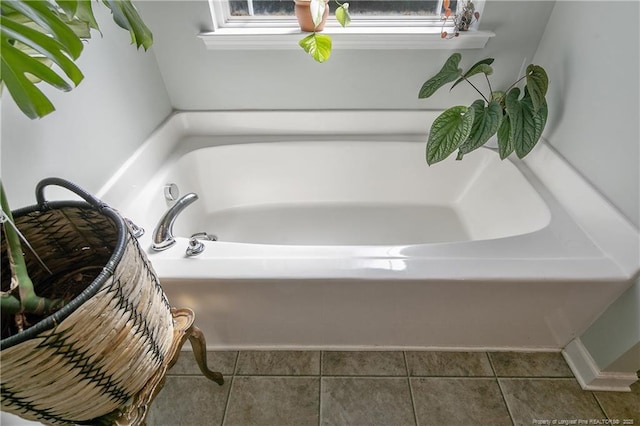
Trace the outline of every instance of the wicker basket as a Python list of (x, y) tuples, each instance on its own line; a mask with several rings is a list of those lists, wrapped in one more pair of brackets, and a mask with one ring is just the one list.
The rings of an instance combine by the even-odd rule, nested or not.
[[(48, 178), (39, 183), (36, 189), (37, 205), (13, 212), (15, 223), (53, 274), (66, 280), (95, 271), (96, 276), (84, 290), (63, 308), (25, 330), (1, 340), (1, 409), (24, 418), (50, 424), (90, 423), (127, 405), (135, 394), (140, 391), (168, 356), (173, 339), (173, 324), (169, 305), (154, 271), (123, 218), (115, 211), (73, 184), (58, 178)], [(86, 201), (47, 202), (44, 198), (44, 188), (50, 185), (62, 186), (81, 196)], [(52, 280), (50, 274), (45, 272), (27, 251), (25, 257), (37, 294), (47, 291), (45, 282)], [(2, 288), (6, 289), (8, 285), (6, 242), (2, 240)]]

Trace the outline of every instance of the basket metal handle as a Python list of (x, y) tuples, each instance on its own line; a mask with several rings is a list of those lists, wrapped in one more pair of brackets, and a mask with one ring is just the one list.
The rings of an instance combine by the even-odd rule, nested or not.
[(46, 208), (47, 202), (44, 195), (44, 191), (45, 187), (53, 185), (62, 187), (70, 191), (84, 199), (88, 203), (97, 209), (101, 210), (108, 205), (85, 190), (73, 183), (64, 179), (55, 177), (42, 179), (36, 186), (36, 198), (37, 202), (43, 209)]

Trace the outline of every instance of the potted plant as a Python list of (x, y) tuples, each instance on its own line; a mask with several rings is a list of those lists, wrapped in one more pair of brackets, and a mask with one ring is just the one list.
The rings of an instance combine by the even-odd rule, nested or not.
[[(170, 306), (151, 266), (136, 240), (132, 228), (118, 213), (78, 187), (61, 179), (51, 178), (42, 181), (36, 189), (37, 205), (11, 212), (1, 183), (2, 228), (1, 243), (2, 276), (1, 311), (2, 315), (1, 364), (2, 369), (0, 402), (3, 410), (28, 419), (54, 423), (96, 422), (104, 416), (113, 415), (126, 406), (168, 360), (173, 344), (173, 321)], [(0, 47), (2, 82), (21, 110), (33, 120), (54, 111), (52, 103), (35, 85), (41, 81), (63, 90), (69, 90), (82, 81), (82, 74), (75, 63), (92, 28), (98, 29), (92, 10), (92, 2), (79, 0), (51, 1), (4, 0), (0, 6)], [(133, 42), (146, 48), (152, 44), (151, 34), (129, 0), (104, 0), (117, 24), (130, 32)], [(84, 201), (50, 202), (44, 198), (44, 188), (54, 185), (61, 186), (80, 196)], [(55, 63), (64, 76), (50, 67)]]
[[(311, 33), (299, 41), (299, 45), (318, 62), (322, 63), (329, 59), (332, 49), (332, 40), (330, 36), (325, 34), (319, 34), (323, 29), (329, 13), (329, 0), (295, 0), (295, 12), (302, 31)], [(350, 4), (346, 2), (341, 4), (337, 0), (333, 0), (338, 7), (335, 12), (336, 19), (342, 27), (346, 27), (351, 21), (348, 9)]]
[[(450, 8), (450, 0), (443, 0), (443, 6), (444, 11), (442, 20), (443, 20), (441, 31), (441, 37), (450, 39), (459, 36), (460, 32), (468, 31), (471, 25), (479, 19), (480, 13), (475, 10), (475, 6), (471, 0), (467, 1), (460, 0), (458, 4), (458, 12), (452, 15), (452, 12)], [(450, 18), (453, 23), (453, 32), (450, 34), (444, 30), (445, 25), (449, 20)]]
[[(457, 159), (462, 159), (464, 155), (484, 145), (493, 136), (497, 134), (498, 152), (502, 160), (514, 152), (520, 158), (525, 157), (538, 142), (545, 127), (548, 113), (546, 94), (548, 87), (548, 76), (541, 66), (530, 64), (526, 69), (526, 73), (503, 91), (497, 91), (492, 88), (489, 77), (493, 72), (493, 58), (484, 59), (476, 63), (465, 72), (458, 66), (462, 58), (461, 53), (454, 53), (447, 60), (439, 72), (423, 84), (419, 92), (419, 98), (428, 98), (446, 84), (455, 81), (451, 89), (463, 81), (469, 84), (482, 96), (469, 106), (457, 105), (446, 110), (436, 118), (431, 126), (427, 142), (426, 159), (430, 165), (443, 160), (458, 149)], [(483, 75), (487, 85), (487, 92), (483, 94), (470, 79), (473, 75)], [(518, 85), (523, 81), (527, 82), (522, 90)]]
[[(2, 369), (0, 403), (2, 410), (28, 419), (53, 424), (86, 423), (97, 424), (120, 416), (146, 387), (172, 361), (174, 348), (174, 327), (172, 311), (155, 273), (133, 234), (133, 230), (117, 212), (70, 182), (55, 178), (40, 181), (36, 189), (37, 204), (10, 212), (3, 193), (3, 211), (7, 217), (4, 222), (0, 257), (2, 261), (2, 337), (0, 351)], [(80, 196), (85, 201), (47, 201), (44, 196), (45, 188), (54, 185), (64, 187)]]

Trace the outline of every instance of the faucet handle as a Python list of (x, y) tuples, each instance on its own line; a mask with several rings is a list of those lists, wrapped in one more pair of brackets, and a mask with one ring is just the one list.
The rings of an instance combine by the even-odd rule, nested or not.
[(189, 256), (195, 256), (203, 252), (204, 250), (204, 243), (203, 243), (196, 238), (194, 237), (193, 237), (189, 239), (189, 243), (187, 248), (186, 251), (186, 255)]
[(124, 219), (125, 223), (128, 225), (134, 237), (137, 238), (141, 237), (145, 232), (144, 228), (135, 224), (131, 219), (125, 218)]
[(194, 234), (189, 238), (193, 239), (211, 241), (217, 241), (217, 236), (209, 234), (206, 232), (199, 232)]

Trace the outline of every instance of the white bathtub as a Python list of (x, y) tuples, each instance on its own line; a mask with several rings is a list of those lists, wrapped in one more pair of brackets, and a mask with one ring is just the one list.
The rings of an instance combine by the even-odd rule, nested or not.
[[(538, 149), (529, 165), (521, 161), (500, 161), (496, 153), (483, 148), (459, 161), (450, 160), (428, 167), (424, 159), (424, 144), (413, 137), (320, 137), (216, 135), (216, 126), (196, 120), (202, 127), (197, 137), (181, 116), (149, 141), (99, 194), (148, 230), (140, 241), (147, 250), (172, 305), (192, 307), (210, 348), (339, 348), (560, 349), (580, 333), (630, 284), (638, 269), (632, 240), (625, 237), (628, 224), (572, 172), (553, 172), (571, 187), (564, 190), (546, 172), (547, 167), (569, 170), (547, 146)], [(182, 195), (194, 191), (200, 198), (179, 216), (173, 229), (179, 243), (164, 252), (151, 251), (151, 232), (168, 205), (163, 196), (163, 185), (177, 183)], [(215, 234), (219, 241), (206, 241), (204, 253), (194, 257), (184, 255), (189, 235), (199, 232)], [(583, 198), (567, 204), (557, 198), (563, 191)], [(184, 129), (171, 134), (170, 125)]]

